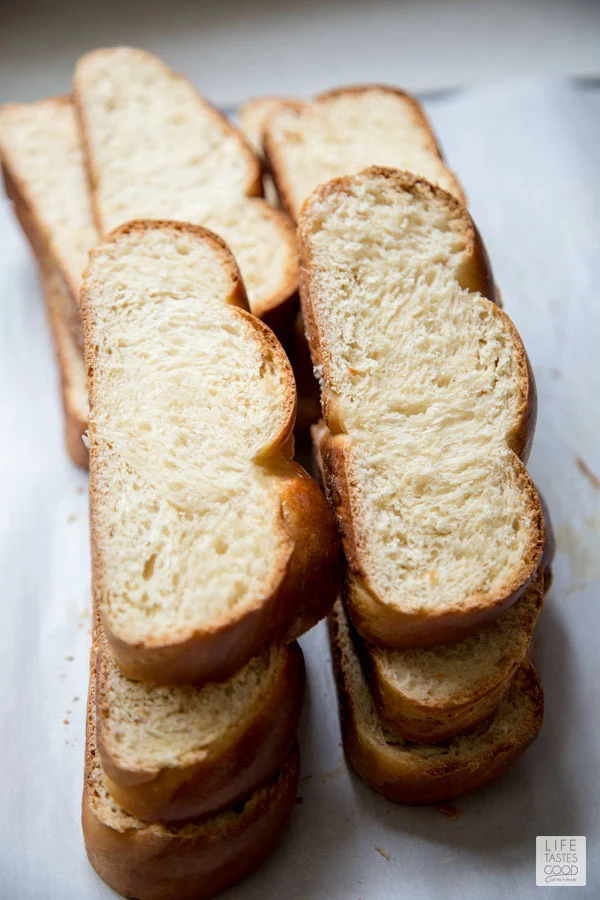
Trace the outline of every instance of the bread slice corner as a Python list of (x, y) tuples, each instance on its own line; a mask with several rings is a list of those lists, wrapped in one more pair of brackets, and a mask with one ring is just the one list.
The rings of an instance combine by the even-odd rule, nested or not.
[(345, 752), (356, 772), (369, 786), (393, 802), (407, 804), (427, 804), (453, 799), (481, 788), (500, 776), (517, 760), (536, 738), (543, 721), (543, 692), (539, 678), (531, 662), (522, 662), (494, 713), (472, 731), (455, 736), (437, 744), (416, 743), (404, 740), (381, 719), (354, 645), (351, 629), (341, 601), (337, 601), (329, 620), (330, 636), (340, 711), (342, 734)]

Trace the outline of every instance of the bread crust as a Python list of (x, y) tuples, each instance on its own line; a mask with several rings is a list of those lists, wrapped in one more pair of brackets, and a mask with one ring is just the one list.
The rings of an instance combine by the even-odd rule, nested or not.
[[(238, 268), (229, 250), (220, 238), (203, 228), (181, 223), (139, 221), (126, 224), (109, 235), (107, 242), (116, 242), (122, 234), (156, 228), (170, 228), (210, 241), (220, 250), (231, 276), (231, 293), (229, 301), (255, 330), (257, 339), (289, 375), (286, 423), (263, 453), (259, 462), (277, 478), (274, 482), (281, 506), (279, 529), (285, 539), (281, 559), (273, 559), (273, 578), (262, 595), (249, 599), (242, 610), (226, 613), (202, 629), (190, 629), (187, 637), (172, 642), (130, 643), (122, 638), (111, 625), (103, 601), (104, 576), (99, 547), (96, 511), (102, 462), (98, 459), (93, 439), (90, 450), (90, 496), (93, 593), (101, 615), (103, 628), (116, 661), (126, 676), (133, 679), (165, 684), (199, 684), (224, 680), (240, 669), (266, 644), (293, 641), (327, 614), (336, 596), (341, 575), (341, 555), (336, 526), (326, 500), (316, 484), (299, 465), (288, 458), (292, 453), (295, 410), (295, 385), (287, 357), (274, 335), (264, 324), (245, 311), (246, 297)], [(95, 374), (97, 348), (94, 336), (93, 314), (84, 278), (82, 301), (90, 405), (93, 410), (96, 397)]]
[(541, 727), (543, 718), (543, 690), (535, 668), (529, 661), (522, 662), (514, 677), (511, 689), (524, 693), (529, 697), (530, 715), (526, 727), (518, 734), (511, 734), (477, 758), (464, 760), (445, 760), (442, 754), (437, 758), (423, 759), (409, 758), (409, 749), (401, 761), (392, 744), (389, 751), (370, 737), (360, 733), (356, 726), (356, 717), (351, 692), (347, 690), (341, 666), (341, 654), (337, 638), (337, 624), (335, 615), (328, 617), (333, 664), (337, 690), (344, 750), (351, 765), (366, 784), (392, 802), (410, 805), (435, 803), (456, 798), (480, 789), (502, 775), (534, 741)]
[(260, 787), (272, 779), (290, 750), (295, 739), (302, 707), (305, 679), (304, 659), (299, 644), (295, 642), (278, 650), (278, 661), (267, 682), (239, 721), (235, 722), (227, 733), (193, 754), (193, 759), (180, 764), (158, 768), (147, 767), (134, 770), (126, 769), (111, 753), (109, 745), (104, 739), (105, 717), (102, 709), (110, 702), (107, 693), (106, 657), (97, 642), (92, 650), (96, 671), (96, 715), (97, 745), (110, 792), (119, 805), (132, 815), (147, 821), (174, 822), (214, 814), (246, 799)]
[[(429, 151), (445, 163), (445, 158), (432, 126), (416, 98), (402, 89), (388, 85), (372, 83), (358, 85), (343, 86), (317, 94), (310, 103), (294, 100), (282, 100), (281, 106), (283, 110), (294, 110), (299, 112), (314, 105), (326, 103), (329, 99), (346, 95), (350, 96), (371, 91), (378, 91), (396, 96), (408, 103), (419, 128), (427, 135), (427, 144)], [(301, 209), (296, 209), (291, 188), (286, 176), (281, 154), (276, 141), (269, 128), (270, 122), (276, 118), (279, 109), (269, 115), (265, 124), (263, 136), (263, 146), (267, 169), (274, 181), (282, 208), (296, 221), (300, 219)], [(446, 166), (454, 187), (454, 195), (461, 203), (466, 204), (467, 200), (463, 189), (454, 173)]]
[(508, 689), (516, 672), (527, 655), (534, 629), (543, 604), (543, 577), (541, 568), (527, 590), (535, 593), (535, 604), (524, 623), (518, 640), (501, 660), (493, 673), (469, 692), (455, 693), (447, 697), (445, 703), (436, 702), (436, 697), (429, 698), (420, 703), (413, 697), (406, 695), (399, 686), (391, 685), (384, 675), (381, 664), (374, 647), (364, 642), (359, 643), (376, 704), (382, 719), (388, 726), (407, 740), (426, 743), (435, 743), (470, 730), (491, 715)]
[(82, 824), (85, 846), (89, 861), (101, 878), (112, 888), (123, 895), (141, 900), (205, 900), (235, 884), (256, 869), (275, 847), (294, 806), (299, 775), (299, 756), (297, 744), (293, 746), (275, 779), (253, 795), (234, 816), (222, 816), (171, 828), (138, 820), (119, 830), (101, 819), (95, 811), (93, 769), (97, 765), (94, 728), (94, 687), (92, 678), (90, 685), (86, 742), (86, 762), (82, 806)]
[[(520, 376), (518, 408), (506, 440), (514, 454), (515, 476), (528, 500), (535, 537), (526, 556), (507, 581), (506, 591), (492, 597), (484, 594), (471, 596), (467, 608), (465, 603), (441, 610), (400, 610), (385, 603), (369, 583), (365, 569), (365, 552), (358, 539), (352, 513), (353, 477), (351, 445), (338, 418), (335, 397), (326, 387), (330, 351), (323, 349), (312, 290), (312, 261), (307, 235), (310, 231), (310, 208), (305, 205), (298, 229), (301, 266), (300, 292), (302, 309), (313, 365), (322, 369), (324, 381), (321, 390), (322, 413), (329, 433), (321, 436), (320, 448), (325, 474), (326, 494), (338, 521), (347, 565), (346, 600), (354, 626), (367, 641), (386, 647), (400, 649), (430, 647), (459, 640), (473, 633), (497, 617), (521, 596), (538, 568), (545, 543), (544, 519), (537, 491), (523, 464), (533, 438), (537, 405), (535, 385), (526, 352), (514, 325), (502, 310), (494, 304), (494, 315), (501, 319), (513, 342)], [(436, 197), (446, 204), (452, 214), (460, 218), (469, 249), (459, 275), (459, 282), (463, 288), (480, 293), (493, 302), (496, 298), (495, 284), (483, 244), (467, 210), (448, 193), (409, 173), (372, 166), (359, 175), (342, 177), (319, 187), (312, 196), (312, 202), (336, 192), (349, 192), (356, 178), (377, 177), (385, 180), (394, 188), (430, 198)]]

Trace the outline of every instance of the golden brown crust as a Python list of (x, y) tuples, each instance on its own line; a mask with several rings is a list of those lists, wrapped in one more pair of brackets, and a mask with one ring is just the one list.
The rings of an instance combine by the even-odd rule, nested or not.
[[(222, 240), (202, 227), (178, 223), (140, 221), (127, 224), (109, 234), (107, 242), (117, 242), (121, 235), (146, 229), (167, 228), (185, 232), (210, 241), (221, 250), (231, 275), (232, 287), (229, 301), (255, 330), (258, 339), (289, 376), (286, 423), (263, 454), (260, 463), (277, 477), (275, 483), (281, 505), (280, 528), (286, 539), (285, 557), (273, 561), (273, 576), (270, 589), (246, 604), (243, 610), (225, 614), (212, 625), (198, 630), (190, 629), (187, 637), (163, 644), (132, 644), (122, 639), (110, 625), (102, 600), (103, 576), (95, 511), (102, 463), (92, 442), (90, 453), (90, 495), (93, 592), (100, 610), (103, 628), (116, 661), (126, 676), (134, 679), (166, 684), (195, 684), (224, 680), (237, 671), (266, 644), (294, 640), (327, 614), (336, 596), (340, 577), (340, 549), (335, 524), (327, 503), (319, 488), (300, 466), (290, 460), (295, 409), (295, 386), (288, 360), (272, 332), (261, 322), (244, 311), (245, 293), (236, 263)], [(84, 278), (81, 296), (86, 348), (90, 403), (92, 410), (95, 402), (95, 372), (97, 347), (93, 331), (93, 314)]]
[(499, 741), (476, 758), (446, 760), (443, 754), (429, 759), (410, 757), (410, 748), (400, 757), (392, 745), (380, 745), (369, 735), (361, 734), (356, 726), (356, 716), (351, 693), (347, 690), (341, 667), (336, 618), (333, 614), (329, 619), (330, 638), (340, 714), (343, 743), (346, 756), (357, 773), (369, 786), (392, 802), (413, 805), (435, 803), (465, 795), (483, 787), (502, 775), (534, 741), (541, 727), (543, 718), (543, 693), (541, 683), (533, 665), (526, 661), (521, 664), (514, 677), (510, 690), (522, 692), (527, 695), (530, 709), (526, 725), (517, 733), (507, 733), (505, 740)]
[(520, 665), (526, 657), (534, 630), (543, 602), (543, 576), (540, 568), (528, 590), (536, 596), (529, 615), (523, 621), (518, 640), (498, 663), (495, 670), (470, 691), (447, 695), (444, 704), (434, 695), (419, 702), (412, 696), (406, 696), (399, 685), (393, 685), (383, 672), (381, 661), (375, 648), (366, 642), (357, 642), (369, 679), (377, 707), (383, 721), (406, 740), (434, 743), (470, 730), (485, 719), (495, 710), (510, 684)]
[(150, 821), (175, 822), (216, 813), (245, 799), (274, 776), (294, 742), (302, 707), (305, 677), (303, 655), (296, 642), (279, 650), (278, 662), (263, 688), (240, 720), (221, 738), (197, 753), (194, 761), (157, 769), (128, 770), (113, 756), (103, 738), (104, 720), (103, 708), (109, 701), (107, 695), (107, 658), (97, 643), (94, 649), (96, 672), (96, 723), (98, 748), (110, 792), (119, 805), (132, 815)]
[(94, 769), (97, 764), (93, 715), (94, 689), (93, 677), (90, 682), (86, 744), (86, 763), (82, 807), (82, 827), (88, 860), (103, 880), (122, 895), (140, 900), (205, 900), (235, 884), (256, 869), (275, 847), (294, 806), (299, 774), (299, 757), (297, 745), (293, 747), (273, 781), (254, 795), (234, 813), (180, 826), (167, 827), (134, 820), (118, 829), (102, 819), (96, 811)]
[[(352, 453), (349, 439), (341, 430), (335, 403), (326, 387), (328, 374), (328, 354), (321, 345), (320, 329), (313, 300), (311, 279), (312, 261), (307, 236), (310, 232), (310, 208), (305, 204), (298, 231), (301, 266), (300, 288), (302, 311), (313, 364), (322, 370), (325, 387), (320, 391), (323, 417), (330, 432), (320, 436), (320, 449), (326, 475), (325, 482), (326, 494), (338, 520), (348, 571), (346, 578), (346, 601), (354, 626), (365, 639), (381, 646), (399, 649), (430, 647), (459, 640), (475, 632), (502, 613), (521, 596), (538, 568), (545, 543), (544, 519), (537, 491), (522, 461), (531, 444), (535, 422), (536, 396), (530, 366), (521, 340), (512, 322), (500, 308), (494, 305), (494, 315), (501, 319), (513, 342), (520, 372), (519, 403), (507, 442), (515, 454), (515, 476), (528, 500), (535, 537), (526, 556), (514, 570), (501, 595), (491, 597), (487, 594), (469, 597), (468, 608), (463, 604), (454, 608), (403, 611), (386, 604), (369, 584), (364, 565), (364, 551), (358, 539), (352, 516)], [(492, 301), (496, 300), (495, 284), (480, 237), (466, 209), (448, 193), (409, 173), (373, 166), (359, 175), (340, 178), (319, 187), (312, 196), (311, 203), (336, 192), (351, 192), (353, 183), (362, 177), (379, 177), (395, 188), (428, 198), (436, 197), (447, 205), (451, 213), (460, 219), (468, 248), (458, 279), (463, 288), (478, 292)]]
[[(282, 100), (281, 109), (301, 111), (314, 105), (326, 103), (331, 98), (374, 91), (393, 94), (409, 104), (418, 127), (426, 133), (428, 149), (445, 164), (445, 158), (432, 126), (423, 109), (415, 97), (400, 88), (376, 83), (358, 85), (344, 86), (329, 90), (316, 95), (312, 102), (307, 103), (295, 100)], [(280, 149), (268, 125), (275, 119), (279, 111), (275, 110), (268, 118), (264, 128), (263, 139), (264, 154), (267, 168), (275, 184), (282, 208), (295, 220), (299, 220), (301, 210), (294, 209), (295, 205), (290, 187), (281, 158)], [(453, 172), (446, 166), (454, 187), (454, 195), (461, 203), (466, 204), (467, 200), (463, 189)]]

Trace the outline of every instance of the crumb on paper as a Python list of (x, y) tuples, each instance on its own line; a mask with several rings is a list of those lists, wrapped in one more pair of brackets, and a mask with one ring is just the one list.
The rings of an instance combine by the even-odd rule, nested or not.
[(435, 808), (437, 811), (447, 816), (452, 820), (456, 820), (461, 814), (461, 810), (453, 804), (447, 803), (436, 804)]
[(375, 850), (388, 862), (392, 861), (390, 855), (385, 848), (375, 845)]
[(72, 662), (74, 659), (75, 658), (71, 655), (67, 655), (66, 657), (65, 655), (65, 661), (70, 662)]
[(69, 524), (75, 521), (76, 521), (77, 517), (76, 514), (72, 513), (68, 515), (67, 519), (67, 523), (69, 523)]
[(452, 861), (452, 857), (448, 856), (449, 857), (445, 857), (440, 860), (440, 864), (446, 864), (451, 862)]
[(346, 767), (343, 761), (342, 763), (334, 769), (331, 770), (323, 774), (321, 778), (321, 783), (324, 784), (339, 777), (346, 771)]
[(67, 725), (66, 726), (70, 724), (68, 719), (66, 718), (64, 719), (63, 720), (63, 725)]
[(577, 455), (576, 462), (577, 467), (583, 476), (587, 479), (594, 489), (600, 491), (600, 479), (590, 468), (583, 458)]
[(304, 782), (309, 780), (315, 776), (312, 774), (301, 777), (299, 780), (300, 782)]
[(84, 488), (83, 485), (77, 485), (76, 488), (76, 493), (81, 494), (85, 493), (84, 492)]
[(295, 804), (298, 805), (302, 805), (304, 801), (303, 802), (303, 797), (299, 796), (297, 796), (295, 800)]
[(72, 703), (73, 702), (78, 702), (80, 698), (78, 697), (80, 696), (75, 696), (74, 695)]

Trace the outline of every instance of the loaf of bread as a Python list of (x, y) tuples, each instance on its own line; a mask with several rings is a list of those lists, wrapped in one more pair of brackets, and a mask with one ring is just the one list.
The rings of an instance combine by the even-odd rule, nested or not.
[(247, 312), (245, 295), (236, 263), (221, 239), (201, 228), (177, 223), (137, 222), (117, 230), (92, 253), (81, 291), (91, 408), (89, 430), (93, 590), (107, 638), (120, 669), (131, 678), (166, 684), (219, 681), (235, 673), (268, 642), (291, 641), (325, 615), (334, 600), (339, 573), (339, 546), (330, 509), (315, 482), (292, 460), (291, 438), (295, 411), (295, 387), (287, 357), (269, 329)]
[(353, 642), (351, 629), (342, 605), (338, 600), (329, 619), (332, 654), (338, 692), (344, 749), (354, 769), (367, 784), (393, 802), (412, 804), (433, 803), (451, 799), (479, 789), (504, 773), (532, 743), (541, 728), (543, 716), (543, 692), (535, 668), (528, 662), (522, 662), (494, 713), (472, 731), (451, 738), (439, 744), (414, 743), (406, 741), (388, 727), (379, 714)]
[(86, 740), (86, 755), (82, 810), (83, 833), (87, 854), (91, 864), (106, 883), (124, 896), (145, 900), (205, 900), (235, 884), (253, 871), (275, 847), (294, 806), (299, 774), (299, 753), (294, 744), (276, 775), (249, 798), (228, 810), (208, 818), (170, 825), (144, 821), (127, 813), (112, 797), (100, 763), (96, 737), (95, 670), (91, 669)]
[(275, 775), (294, 742), (303, 701), (304, 669), (302, 653), (296, 642), (287, 646), (266, 648), (225, 682), (207, 684), (201, 688), (185, 686), (157, 686), (127, 679), (114, 662), (101, 627), (97, 622), (91, 663), (95, 673), (95, 716), (99, 756), (107, 786), (114, 800), (129, 814), (147, 821), (175, 822), (213, 814), (243, 801)]
[(74, 76), (74, 96), (83, 130), (97, 224), (102, 234), (133, 219), (171, 219), (205, 226), (223, 238), (233, 253), (241, 270), (252, 312), (264, 320), (278, 333), (290, 327), (297, 307), (298, 270), (294, 230), (287, 216), (256, 196), (262, 189), (260, 164), (239, 132), (198, 94), (191, 84), (151, 54), (128, 48), (97, 50), (79, 60)]
[(445, 189), (464, 203), (464, 194), (455, 176), (446, 165), (430, 124), (418, 102), (410, 95), (398, 89), (377, 84), (339, 88), (319, 95), (310, 103), (286, 101), (271, 109), (263, 124), (263, 146), (269, 169), (273, 176), (283, 208), (297, 221), (304, 202), (316, 187), (336, 177), (358, 173), (366, 167), (376, 165), (410, 171)]
[(526, 353), (512, 322), (493, 302), (494, 284), (483, 247), (468, 213), (451, 195), (407, 173), (373, 168), (361, 174), (336, 180), (318, 188), (305, 206), (298, 228), (302, 263), (301, 300), (313, 362), (320, 375), (323, 415), (329, 431), (320, 439), (327, 489), (341, 528), (347, 565), (347, 609), (361, 635), (374, 643), (396, 649), (434, 646), (463, 638), (497, 617), (521, 596), (540, 564), (544, 543), (544, 522), (538, 494), (525, 468), (535, 420), (535, 389)]

